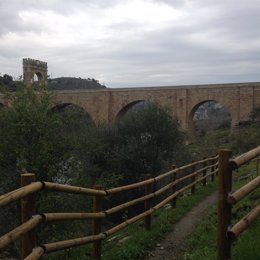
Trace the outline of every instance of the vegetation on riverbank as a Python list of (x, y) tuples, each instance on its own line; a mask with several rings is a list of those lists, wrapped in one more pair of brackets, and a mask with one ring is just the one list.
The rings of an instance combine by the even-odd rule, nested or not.
[[(0, 181), (4, 184), (0, 188), (1, 194), (19, 186), (19, 177), (21, 172), (36, 172), (38, 180), (52, 181), (67, 184), (90, 187), (94, 184), (101, 184), (105, 188), (118, 186), (135, 182), (143, 179), (146, 174), (156, 175), (170, 168), (174, 164), (178, 166), (194, 159), (200, 159), (204, 156), (212, 155), (217, 152), (219, 148), (235, 148), (235, 152), (239, 152), (238, 145), (243, 150), (256, 144), (259, 140), (258, 122), (253, 123), (246, 128), (231, 133), (227, 130), (220, 130), (216, 132), (211, 132), (202, 137), (199, 137), (196, 143), (185, 147), (185, 134), (181, 131), (178, 121), (168, 114), (167, 109), (152, 103), (147, 104), (141, 109), (135, 109), (128, 111), (120, 121), (112, 125), (94, 125), (84, 111), (75, 106), (67, 110), (60, 106), (53, 107), (53, 97), (45, 91), (35, 94), (32, 89), (22, 88), (8, 94), (7, 98), (12, 102), (12, 107), (1, 112), (0, 117), (0, 158), (1, 172)], [(122, 237), (127, 237), (130, 230), (131, 234), (127, 243), (120, 244), (118, 239), (114, 238), (114, 243), (105, 247), (104, 259), (141, 259), (147, 252), (169, 228), (176, 216), (176, 221), (186, 212), (207, 194), (202, 192), (201, 197), (194, 196), (182, 198), (177, 209), (167, 213), (156, 213), (156, 218), (153, 229), (149, 232), (139, 231), (138, 223), (122, 232)], [(91, 200), (87, 201), (81, 196), (48, 193), (38, 196), (37, 212), (91, 211)], [(73, 221), (69, 223), (50, 224), (40, 230), (38, 243), (50, 242), (80, 236), (90, 232), (89, 226), (82, 222), (75, 225)], [(19, 212), (17, 203), (0, 214), (0, 219), (3, 224), (3, 234), (20, 221), (11, 212)], [(77, 254), (85, 256), (84, 246), (80, 248), (57, 253), (57, 257), (68, 259), (76, 259)], [(124, 212), (109, 221), (119, 222), (125, 217)], [(126, 198), (121, 197), (112, 203), (116, 206)], [(17, 244), (12, 251), (18, 256)], [(116, 247), (116, 251), (112, 251), (113, 247)], [(132, 210), (141, 210), (137, 207)]]
[[(209, 182), (205, 188), (200, 185), (197, 186), (196, 194), (192, 195), (187, 194), (179, 198), (177, 203), (177, 207), (173, 209), (170, 207), (165, 207), (152, 215), (152, 228), (150, 231), (146, 231), (144, 227), (143, 220), (127, 227), (110, 238), (103, 242), (102, 259), (107, 260), (113, 260), (117, 259), (124, 260), (137, 260), (144, 259), (155, 246), (163, 240), (166, 234), (171, 231), (173, 225), (179, 221), (183, 216), (183, 215), (213, 192), (216, 188), (215, 183)], [(66, 260), (73, 259), (77, 260), (84, 259), (92, 259), (91, 254), (93, 245), (83, 246), (50, 254), (46, 256), (46, 259), (62, 259)]]
[[(148, 173), (155, 176), (169, 168), (173, 163), (178, 165), (184, 163), (189, 158), (185, 143), (185, 134), (181, 131), (178, 121), (170, 116), (167, 109), (153, 103), (149, 103), (141, 109), (135, 109), (128, 111), (120, 121), (113, 124), (96, 125), (90, 120), (85, 111), (76, 106), (64, 107), (58, 105), (54, 106), (55, 102), (53, 95), (41, 89), (36, 93), (31, 89), (22, 86), (14, 91), (6, 91), (6, 98), (13, 106), (3, 109), (0, 114), (0, 167), (1, 171), (0, 180), (2, 184), (0, 188), (0, 195), (19, 187), (20, 173), (25, 172), (32, 172), (36, 174), (36, 179), (42, 181), (48, 181), (87, 187), (91, 187), (95, 184), (101, 184), (105, 189), (135, 182), (142, 180)], [(91, 202), (82, 196), (53, 193), (38, 193), (37, 198), (37, 212), (91, 212)], [(90, 228), (84, 223), (73, 226), (73, 222), (46, 225), (38, 231), (39, 243), (49, 242), (66, 239), (72, 236), (77, 237), (90, 232)], [(19, 203), (13, 203), (0, 213), (1, 235), (9, 231), (19, 223)], [(118, 196), (111, 206), (122, 203), (126, 196)], [(18, 243), (11, 250), (13, 255), (19, 256)], [(115, 222), (123, 219), (123, 212), (110, 221)]]
[[(195, 229), (185, 246), (184, 260), (201, 260), (216, 259), (216, 243), (217, 221), (216, 205), (210, 209), (201, 222)], [(260, 241), (260, 218), (255, 222), (245, 231), (239, 237), (232, 245), (232, 260), (251, 260), (260, 259), (260, 253), (259, 249)], [(260, 190), (256, 188), (256, 190), (233, 207), (232, 212), (232, 223), (234, 224), (247, 214), (256, 204), (260, 197)], [(234, 186), (234, 190), (236, 190), (240, 187), (244, 186), (249, 180), (256, 176), (256, 166), (254, 161), (249, 165), (245, 166), (238, 171), (234, 173), (235, 179)]]

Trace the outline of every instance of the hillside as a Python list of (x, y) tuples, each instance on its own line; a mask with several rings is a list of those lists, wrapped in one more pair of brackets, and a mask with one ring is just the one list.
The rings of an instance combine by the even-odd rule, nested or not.
[(88, 78), (88, 79), (77, 78), (71, 77), (59, 77), (61, 78), (48, 79), (48, 89), (51, 90), (64, 90), (83, 89), (99, 89), (106, 88), (105, 86), (100, 84), (98, 80)]
[[(48, 84), (47, 86), (48, 90), (63, 90), (84, 89), (102, 89), (106, 88), (105, 86), (99, 83), (99, 81), (93, 78), (91, 80), (90, 78), (86, 79), (71, 77), (59, 77), (61, 78), (48, 79)], [(8, 89), (11, 91), (15, 91), (18, 86), (21, 85), (22, 81), (18, 80), (20, 81), (13, 80), (12, 76), (5, 74), (2, 76), (0, 76), (0, 86)], [(36, 81), (34, 86), (37, 90), (38, 85)]]

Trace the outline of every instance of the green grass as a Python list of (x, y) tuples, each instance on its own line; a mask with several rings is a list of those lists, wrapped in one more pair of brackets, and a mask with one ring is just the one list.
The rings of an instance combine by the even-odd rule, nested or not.
[(189, 150), (194, 158), (195, 159), (200, 159), (203, 157), (208, 157), (209, 153), (211, 155), (218, 153), (219, 149), (232, 149), (233, 154), (240, 154), (249, 150), (259, 145), (260, 135), (260, 122), (250, 123), (250, 125), (238, 128), (228, 129), (220, 129), (212, 131), (207, 132), (205, 135), (201, 136), (198, 135), (194, 143), (189, 145)]
[(188, 146), (189, 150), (192, 155), (194, 159), (200, 160), (204, 157), (208, 157), (208, 155), (213, 155), (217, 153), (220, 149), (231, 148), (230, 138), (231, 134), (231, 130), (229, 129), (219, 129), (221, 130), (211, 131), (206, 133), (205, 135), (201, 136), (196, 136), (196, 142)]
[[(172, 226), (182, 218), (184, 214), (188, 212), (193, 207), (213, 192), (216, 187), (215, 183), (208, 183), (206, 187), (204, 187), (197, 185), (196, 195), (186, 195), (178, 199), (176, 209), (167, 208), (161, 209), (152, 215), (152, 228), (149, 232), (144, 229), (143, 221), (140, 221), (132, 225), (130, 225), (118, 233), (102, 242), (102, 260), (133, 260), (142, 259), (165, 237), (166, 233), (172, 231)], [(54, 253), (47, 255), (47, 259), (61, 259), (65, 260), (70, 259), (76, 260), (83, 259), (91, 259), (92, 244), (86, 246), (82, 246), (75, 248)], [(128, 238), (123, 242), (119, 242), (124, 238)]]
[[(204, 217), (200, 224), (196, 228), (187, 242), (185, 248), (184, 260), (211, 260), (216, 259), (216, 244), (217, 222), (216, 207), (212, 207)], [(259, 248), (260, 244), (260, 218), (245, 231), (238, 238), (232, 245), (232, 260), (253, 260), (260, 259), (260, 252)], [(249, 212), (254, 207), (256, 202), (260, 197), (260, 189), (256, 190), (234, 206), (232, 210), (232, 224), (234, 224)], [(256, 165), (252, 164), (242, 168), (239, 173), (233, 174), (236, 176), (243, 176), (254, 171)], [(241, 181), (235, 181), (234, 190), (236, 190), (249, 181), (248, 179)]]
[(120, 234), (122, 236), (120, 237), (131, 236), (125, 243), (120, 246), (117, 241), (107, 243), (104, 249), (103, 259), (108, 260), (123, 259), (121, 260), (134, 259), (143, 259), (145, 255), (159, 243), (164, 238), (166, 233), (172, 230), (172, 226), (182, 218), (185, 213), (186, 213), (199, 202), (212, 193), (215, 186), (214, 184), (210, 184), (203, 188), (201, 187), (195, 195), (191, 196), (185, 196), (178, 200), (176, 209), (165, 209), (157, 212), (153, 217), (152, 229), (146, 232), (143, 226), (140, 222), (134, 225), (130, 226)]

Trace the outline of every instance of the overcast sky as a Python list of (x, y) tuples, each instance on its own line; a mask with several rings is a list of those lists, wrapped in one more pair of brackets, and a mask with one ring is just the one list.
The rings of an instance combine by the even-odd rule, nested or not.
[(132, 87), (237, 82), (245, 82), (260, 81), (260, 0), (108, 0), (0, 0), (0, 74), (6, 73), (16, 77), (22, 74), (22, 58), (28, 57), (48, 62), (48, 72), (51, 77), (70, 76), (85, 78), (95, 78), (108, 87)]

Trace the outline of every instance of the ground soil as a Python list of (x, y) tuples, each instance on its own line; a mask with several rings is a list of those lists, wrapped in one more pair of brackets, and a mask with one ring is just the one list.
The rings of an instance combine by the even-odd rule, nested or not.
[(189, 236), (194, 228), (200, 221), (203, 215), (210, 206), (216, 203), (216, 193), (214, 193), (208, 197), (193, 208), (177, 223), (173, 226), (173, 231), (167, 235), (167, 236), (162, 242), (158, 243), (154, 251), (153, 250), (145, 260), (158, 260), (162, 259), (173, 260), (183, 260), (182, 256), (184, 248), (183, 247), (185, 241)]

